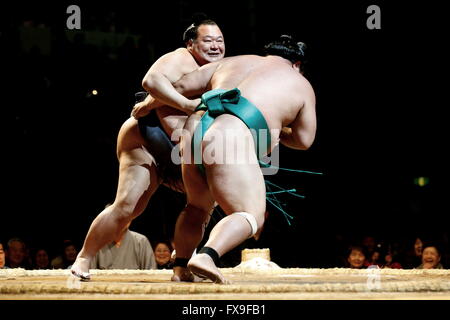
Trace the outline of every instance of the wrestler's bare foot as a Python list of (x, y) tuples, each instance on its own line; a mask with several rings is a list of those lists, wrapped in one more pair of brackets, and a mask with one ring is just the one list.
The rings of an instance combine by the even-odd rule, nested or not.
[(188, 263), (188, 267), (191, 272), (199, 276), (204, 276), (211, 280), (215, 283), (226, 284), (232, 283), (224, 277), (214, 263), (212, 259), (209, 255), (202, 253), (196, 255), (190, 259)]
[(171, 276), (171, 281), (178, 282), (195, 282), (194, 275), (186, 268), (178, 266), (177, 266), (173, 268), (174, 273), (172, 277)]
[(75, 261), (71, 268), (71, 273), (75, 276), (79, 278), (83, 281), (88, 281), (92, 278), (91, 277), (89, 273), (90, 260), (91, 259), (78, 256)]

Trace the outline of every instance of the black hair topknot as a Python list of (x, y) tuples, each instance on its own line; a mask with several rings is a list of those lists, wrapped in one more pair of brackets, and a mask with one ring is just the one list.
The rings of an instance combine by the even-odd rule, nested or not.
[(306, 59), (306, 49), (307, 47), (305, 43), (295, 41), (293, 37), (289, 35), (281, 35), (278, 39), (268, 44), (264, 48), (264, 50), (267, 55), (276, 55), (280, 56), (289, 60), (293, 63), (300, 61), (304, 63)]
[(183, 34), (183, 40), (186, 44), (189, 40), (193, 40), (196, 39), (198, 27), (202, 24), (216, 25), (216, 22), (215, 22), (208, 17), (205, 13), (197, 12), (198, 13), (194, 13), (191, 19), (192, 23), (191, 25), (187, 27)]

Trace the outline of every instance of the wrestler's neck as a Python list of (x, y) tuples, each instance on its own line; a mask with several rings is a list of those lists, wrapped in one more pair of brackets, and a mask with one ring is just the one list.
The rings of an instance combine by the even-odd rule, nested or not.
[(292, 63), (287, 59), (277, 55), (267, 55), (266, 58), (271, 60), (280, 62), (288, 65), (292, 65)]
[(297, 70), (299, 70), (300, 62), (294, 63), (293, 63), (289, 60), (280, 56), (272, 55), (268, 55), (265, 57), (271, 60), (279, 62), (287, 65)]
[(199, 67), (200, 67), (208, 63), (209, 62), (200, 58), (195, 57), (197, 56), (192, 55), (192, 56), (194, 60), (198, 66)]

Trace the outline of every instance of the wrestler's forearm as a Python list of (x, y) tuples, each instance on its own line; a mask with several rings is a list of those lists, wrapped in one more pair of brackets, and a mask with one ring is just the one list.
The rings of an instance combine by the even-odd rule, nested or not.
[(156, 99), (149, 94), (145, 100), (144, 99), (145, 107), (150, 110), (155, 109), (166, 105), (160, 101)]
[(304, 150), (309, 149), (301, 143), (301, 142), (296, 139), (291, 128), (287, 127), (283, 127), (280, 133), (280, 143), (292, 149), (300, 150)]
[(186, 86), (186, 81), (178, 81), (173, 84), (174, 89), (179, 93), (184, 96), (190, 98), (197, 97), (204, 93), (207, 90), (203, 88), (193, 88), (189, 86)]
[(160, 74), (154, 74), (147, 77), (143, 84), (144, 89), (148, 91), (151, 95), (161, 103), (161, 105), (168, 105), (189, 114), (193, 112), (196, 107), (192, 105), (191, 101), (182, 95), (174, 88), (172, 84), (164, 75)]

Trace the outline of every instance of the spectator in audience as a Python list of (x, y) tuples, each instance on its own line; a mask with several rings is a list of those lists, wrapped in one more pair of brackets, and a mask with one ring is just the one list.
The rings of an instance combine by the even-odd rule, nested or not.
[(422, 249), (422, 263), (416, 268), (419, 269), (443, 269), (443, 265), (440, 263), (441, 259), (441, 254), (439, 249), (437, 245), (432, 243), (427, 243), (429, 244), (423, 244)]
[(390, 268), (401, 269), (402, 267), (400, 263), (396, 261), (396, 255), (393, 253), (391, 245), (377, 244), (371, 256), (370, 261), (366, 261), (365, 266), (367, 267), (372, 266), (376, 266), (380, 268)]
[(159, 269), (172, 269), (173, 265), (173, 262), (171, 258), (172, 248), (170, 242), (166, 241), (158, 241), (155, 246), (155, 256), (158, 270)]
[(422, 238), (416, 238), (414, 245), (414, 251), (416, 256), (421, 256), (422, 254), (423, 247), (423, 243), (421, 239)]
[(6, 265), (5, 257), (5, 253), (4, 248), (2, 243), (0, 241), (0, 269), (7, 268), (9, 268)]
[(388, 246), (387, 251), (383, 253), (384, 259), (384, 263), (382, 267), (384, 268), (401, 269), (402, 269), (402, 265), (397, 261), (397, 254), (393, 251), (391, 246)]
[(368, 255), (365, 247), (356, 245), (351, 245), (353, 246), (350, 246), (347, 252), (347, 267), (355, 269), (361, 269), (366, 268), (365, 264)]
[(90, 269), (127, 269), (138, 270), (157, 269), (157, 266), (154, 253), (150, 243), (146, 236), (136, 232), (129, 230), (130, 221), (116, 240), (102, 248), (91, 261), (90, 265)]
[(25, 243), (22, 239), (18, 238), (12, 238), (7, 242), (6, 259), (6, 263), (8, 267), (13, 268), (21, 268), (30, 269), (30, 265), (28, 262), (27, 247)]
[(51, 261), (51, 266), (56, 269), (66, 269), (71, 267), (75, 260), (78, 252), (76, 245), (70, 240), (64, 240), (62, 254), (58, 256)]
[[(362, 240), (362, 245), (365, 249), (366, 254), (367, 253), (366, 259), (367, 257), (367, 260), (371, 260), (372, 259), (372, 255), (375, 251), (377, 248), (377, 242), (375, 237), (371, 235), (366, 235), (368, 236), (364, 236)], [(375, 258), (377, 258), (377, 255), (375, 255)]]
[(46, 249), (42, 247), (38, 247), (34, 250), (33, 259), (33, 269), (50, 269), (53, 267), (51, 267), (49, 255), (47, 249)]
[(409, 243), (404, 254), (402, 261), (402, 266), (406, 269), (410, 269), (417, 268), (421, 263), (423, 241), (422, 243), (422, 237), (416, 236), (411, 243)]

